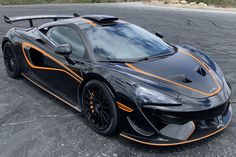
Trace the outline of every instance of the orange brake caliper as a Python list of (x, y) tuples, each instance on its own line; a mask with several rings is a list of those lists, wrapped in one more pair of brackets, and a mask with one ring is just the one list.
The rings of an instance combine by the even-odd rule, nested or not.
[(94, 95), (93, 91), (90, 95), (90, 109), (93, 114), (95, 110), (94, 109)]

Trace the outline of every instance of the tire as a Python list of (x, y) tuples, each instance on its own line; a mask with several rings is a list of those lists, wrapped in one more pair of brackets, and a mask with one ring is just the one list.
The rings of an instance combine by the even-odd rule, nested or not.
[(84, 86), (82, 94), (82, 106), (85, 117), (87, 120), (91, 128), (98, 133), (102, 135), (110, 135), (115, 133), (118, 129), (118, 110), (116, 104), (115, 106), (115, 101), (111, 93), (107, 87), (103, 82), (96, 80), (91, 80)]
[(16, 56), (14, 49), (13, 51), (12, 44), (9, 42), (8, 42), (4, 44), (3, 51), (3, 56), (4, 60), (5, 68), (9, 76), (13, 78), (19, 78), (21, 76), (20, 65), (17, 55)]

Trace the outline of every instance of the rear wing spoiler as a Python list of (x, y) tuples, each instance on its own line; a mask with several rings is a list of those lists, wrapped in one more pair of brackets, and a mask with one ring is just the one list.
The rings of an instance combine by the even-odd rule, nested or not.
[(30, 28), (31, 27), (35, 26), (33, 24), (33, 20), (44, 19), (54, 19), (52, 20), (57, 21), (59, 19), (67, 19), (77, 17), (79, 17), (79, 15), (75, 13), (73, 14), (75, 15), (40, 15), (26, 16), (12, 17), (4, 16), (4, 19), (5, 23), (12, 24), (14, 22), (23, 21), (28, 20), (30, 24)]

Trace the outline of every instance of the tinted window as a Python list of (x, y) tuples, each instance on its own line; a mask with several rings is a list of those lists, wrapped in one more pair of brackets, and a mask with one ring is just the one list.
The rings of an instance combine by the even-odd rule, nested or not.
[(73, 28), (65, 26), (56, 26), (52, 28), (47, 32), (47, 36), (57, 45), (66, 44), (70, 44), (72, 48), (72, 55), (74, 55), (80, 58), (84, 58), (85, 56), (85, 48), (79, 35)]
[(92, 44), (94, 51), (95, 57), (99, 60), (122, 60), (139, 59), (152, 56), (168, 54), (169, 53), (173, 53), (174, 51), (173, 47), (172, 47), (166, 43), (161, 39), (153, 34), (137, 26), (132, 24), (123, 23), (119, 23), (112, 26), (108, 26), (96, 27), (87, 30), (87, 34)]

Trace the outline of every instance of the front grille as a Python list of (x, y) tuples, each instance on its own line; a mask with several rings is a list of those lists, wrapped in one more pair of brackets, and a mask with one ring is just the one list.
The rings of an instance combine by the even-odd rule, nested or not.
[(228, 103), (225, 103), (216, 107), (206, 110), (202, 111), (190, 112), (165, 112), (151, 109), (143, 108), (142, 110), (143, 112), (146, 116), (152, 123), (155, 126), (159, 129), (160, 129), (167, 125), (168, 124), (183, 124), (190, 121), (194, 121), (194, 123), (201, 125), (205, 123), (209, 123), (213, 125), (218, 125), (215, 123), (217, 117), (224, 114), (227, 109), (228, 109), (230, 102), (226, 102)]

